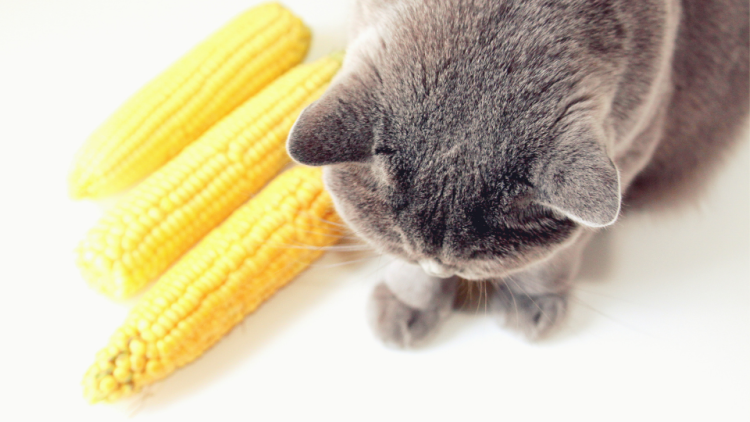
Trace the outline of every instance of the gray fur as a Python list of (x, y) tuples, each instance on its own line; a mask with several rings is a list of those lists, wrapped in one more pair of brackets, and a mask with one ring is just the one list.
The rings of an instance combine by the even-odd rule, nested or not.
[(386, 280), (375, 288), (368, 307), (369, 322), (374, 331), (387, 345), (402, 348), (419, 346), (427, 340), (437, 326), (449, 315), (452, 308), (458, 282), (456, 277), (440, 279), (429, 276), (420, 271), (418, 266), (411, 265), (397, 260), (390, 265), (386, 273)]
[[(393, 276), (376, 288), (371, 305), (371, 322), (384, 342), (405, 347), (425, 339), (447, 315), (444, 305), (458, 299), (460, 278), (492, 285), (490, 303), (504, 322), (534, 340), (547, 334), (565, 317), (568, 293), (585, 243), (596, 229), (613, 224), (622, 210), (662, 206), (693, 197), (731, 148), (748, 112), (748, 22), (750, 14), (747, 0), (389, 0), (359, 0), (353, 22), (352, 39), (343, 68), (326, 94), (302, 113), (288, 139), (288, 149), (294, 160), (307, 165), (325, 165), (325, 182), (341, 215), (355, 231), (379, 250), (422, 267), (430, 278)], [(407, 284), (431, 279), (439, 288), (414, 287)]]

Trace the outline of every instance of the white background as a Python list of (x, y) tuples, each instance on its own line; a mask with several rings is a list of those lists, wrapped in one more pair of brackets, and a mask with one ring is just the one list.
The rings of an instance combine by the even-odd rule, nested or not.
[[(90, 132), (130, 94), (219, 26), (257, 1), (147, 0), (0, 0), (0, 273), (3, 288), (0, 300), (0, 420), (19, 420), (145, 420), (357, 420), (682, 420), (740, 421), (750, 418), (750, 155), (747, 140), (734, 153), (699, 206), (667, 215), (634, 217), (617, 225), (595, 242), (578, 286), (567, 326), (550, 340), (532, 345), (497, 327), (489, 316), (454, 316), (429, 346), (415, 351), (392, 351), (375, 340), (365, 323), (364, 304), (385, 260), (354, 253), (329, 253), (324, 260), (275, 296), (203, 357), (136, 397), (113, 405), (88, 405), (81, 396), (80, 377), (135, 301), (117, 304), (89, 290), (73, 264), (72, 249), (108, 204), (70, 201), (66, 193), (66, 176), (73, 154)], [(313, 28), (314, 38), (309, 60), (345, 46), (344, 30), (348, 1), (285, 1)]]

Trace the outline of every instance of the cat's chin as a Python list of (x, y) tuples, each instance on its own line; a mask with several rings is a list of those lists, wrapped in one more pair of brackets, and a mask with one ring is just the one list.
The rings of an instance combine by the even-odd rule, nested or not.
[(498, 273), (478, 272), (472, 271), (466, 270), (468, 271), (459, 271), (454, 274), (464, 280), (471, 281), (484, 281), (494, 279), (498, 279), (502, 278), (508, 274), (504, 273)]
[(513, 271), (506, 271), (494, 269), (472, 268), (464, 268), (453, 271), (445, 275), (429, 271), (418, 259), (414, 259), (410, 257), (405, 256), (398, 252), (391, 250), (380, 250), (381, 253), (391, 256), (401, 261), (416, 265), (420, 265), (425, 273), (436, 278), (449, 278), (455, 276), (468, 281), (478, 281), (495, 280), (503, 278), (513, 273)]
[(465, 280), (472, 281), (479, 281), (486, 280), (490, 278), (497, 278), (495, 277), (490, 277), (486, 275), (482, 274), (473, 273), (471, 272), (460, 271), (455, 274), (455, 275)]

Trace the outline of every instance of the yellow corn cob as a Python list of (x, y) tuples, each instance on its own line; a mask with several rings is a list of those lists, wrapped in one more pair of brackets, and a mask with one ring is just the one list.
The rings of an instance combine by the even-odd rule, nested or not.
[(341, 234), (341, 221), (336, 214), (330, 197), (324, 189), (319, 168), (296, 167), (280, 175), (256, 196), (234, 212), (230, 217), (166, 272), (133, 309), (123, 325), (112, 336), (109, 345), (97, 354), (96, 361), (84, 375), (84, 394), (89, 401), (112, 401), (139, 390), (143, 386), (165, 377), (173, 371), (198, 357), (277, 290), (283, 286), (321, 255), (325, 247), (336, 242)]
[(89, 138), (76, 157), (69, 179), (70, 195), (75, 198), (98, 197), (126, 188), (162, 165), (224, 116), (287, 70), (302, 61), (309, 47), (310, 31), (300, 20), (278, 4), (272, 3), (253, 8), (237, 17), (192, 50), (129, 99)]
[(290, 129), (302, 109), (321, 95), (340, 66), (343, 54), (336, 53), (310, 64), (300, 65), (288, 72), (220, 122), (176, 157), (149, 177), (113, 208), (108, 211), (79, 246), (77, 260), (84, 277), (97, 290), (114, 297), (127, 297), (163, 272), (182, 254), (263, 186), (290, 161), (285, 149), (285, 142)]

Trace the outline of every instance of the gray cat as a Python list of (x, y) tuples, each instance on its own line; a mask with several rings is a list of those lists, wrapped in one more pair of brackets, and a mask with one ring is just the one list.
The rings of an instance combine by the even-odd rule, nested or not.
[(302, 113), (288, 138), (288, 151), (298, 163), (324, 167), (325, 182), (344, 221), (377, 250), (400, 257), (374, 291), (369, 312), (376, 333), (388, 344), (403, 347), (414, 346), (428, 337), (455, 308), (466, 302), (467, 283), (485, 282), (491, 308), (532, 340), (543, 336), (560, 323), (568, 307), (568, 297), (584, 245), (596, 230), (614, 223), (623, 210), (665, 206), (700, 193), (710, 173), (731, 150), (748, 112), (749, 3), (743, 0), (362, 0), (356, 6), (353, 35), (344, 66), (326, 94)]

